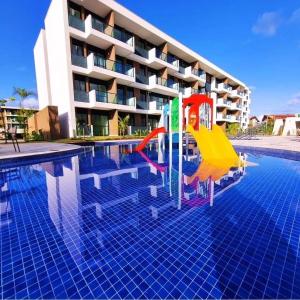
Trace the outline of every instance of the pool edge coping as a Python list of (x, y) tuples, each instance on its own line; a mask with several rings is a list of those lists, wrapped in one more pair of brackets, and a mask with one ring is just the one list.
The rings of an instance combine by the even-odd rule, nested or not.
[(29, 163), (33, 160), (47, 160), (55, 158), (55, 159), (60, 158), (60, 156), (74, 155), (79, 154), (82, 152), (84, 152), (86, 147), (77, 145), (73, 145), (73, 148), (58, 150), (52, 151), (48, 151), (32, 153), (26, 153), (16, 156), (11, 155), (1, 158), (0, 156), (0, 168), (15, 164), (19, 162), (20, 162), (20, 165)]
[[(15, 164), (19, 162), (25, 164), (33, 160), (46, 160), (55, 158), (60, 158), (60, 156), (73, 155), (79, 154), (85, 151), (87, 147), (91, 147), (93, 146), (83, 145), (70, 144), (75, 148), (70, 149), (66, 149), (53, 151), (49, 151), (33, 153), (26, 153), (16, 156), (10, 155), (12, 156), (1, 158), (0, 156), (0, 168), (11, 164)], [(300, 151), (287, 150), (283, 149), (276, 148), (260, 147), (255, 146), (233, 145), (234, 149), (237, 151), (254, 151), (269, 156), (275, 155), (275, 156), (287, 159), (300, 161)], [(134, 144), (139, 140), (127, 140), (123, 141), (117, 140), (112, 140), (110, 141), (104, 141), (94, 142), (94, 146), (103, 146), (129, 144)], [(280, 155), (286, 155), (285, 157), (281, 157)], [(152, 141), (155, 142), (155, 140)]]

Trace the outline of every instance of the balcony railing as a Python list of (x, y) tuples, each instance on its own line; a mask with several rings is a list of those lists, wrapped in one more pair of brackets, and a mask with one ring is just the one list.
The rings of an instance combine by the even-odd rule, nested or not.
[(140, 83), (148, 85), (149, 83), (149, 77), (146, 76), (140, 73), (137, 73), (136, 76), (136, 80), (139, 84)]
[(156, 84), (166, 87), (168, 87), (168, 80), (160, 77), (157, 77), (156, 82)]
[(156, 57), (164, 61), (177, 67), (179, 66), (179, 62), (176, 58), (171, 55), (168, 54), (164, 52), (159, 49), (156, 49)]
[(160, 98), (155, 96), (151, 96), (150, 98), (149, 109), (160, 110), (164, 109), (163, 108), (163, 105), (162, 98)]
[(145, 49), (141, 47), (137, 46), (135, 46), (135, 54), (136, 54), (147, 59), (149, 58), (149, 54), (148, 50)]
[(71, 15), (69, 15), (69, 24), (70, 26), (75, 28), (81, 31), (85, 32), (85, 22), (79, 18)]
[(133, 66), (128, 64), (124, 64), (116, 61), (109, 60), (97, 55), (94, 55), (94, 65), (97, 67), (103, 68), (108, 70), (116, 72), (122, 74), (132, 77), (134, 77), (135, 74)]
[(113, 93), (96, 91), (96, 101), (98, 102), (115, 104), (131, 106), (135, 107), (135, 102), (136, 102), (134, 97), (127, 99), (123, 98), (118, 95)]
[(204, 78), (206, 74), (203, 70), (192, 68), (192, 74), (194, 74), (196, 76), (204, 79)]
[(80, 102), (89, 103), (89, 94), (87, 92), (78, 90), (74, 90), (74, 100)]
[(207, 92), (211, 92), (211, 84), (210, 83), (206, 83), (205, 86), (205, 91)]
[(181, 74), (185, 74), (185, 67), (179, 66), (179, 71)]
[(148, 110), (149, 108), (149, 103), (148, 105), (147, 101), (139, 100), (137, 100), (136, 104), (136, 108), (139, 109)]
[(71, 60), (72, 58), (72, 63), (73, 65), (85, 68), (87, 68), (87, 59), (86, 57), (73, 54), (72, 55)]
[(179, 90), (179, 84), (172, 81), (168, 79), (160, 78), (162, 77), (157, 77), (156, 83), (159, 85), (173, 89), (178, 90)]
[(121, 30), (111, 26), (95, 18), (92, 18), (92, 28), (101, 32), (112, 37), (121, 41), (129, 45), (129, 46), (133, 46), (133, 36), (127, 33), (128, 32), (121, 31)]

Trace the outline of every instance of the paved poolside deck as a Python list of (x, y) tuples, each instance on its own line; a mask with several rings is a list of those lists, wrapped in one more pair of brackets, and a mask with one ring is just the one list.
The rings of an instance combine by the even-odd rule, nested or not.
[(289, 136), (285, 137), (279, 136), (265, 136), (261, 137), (257, 137), (250, 140), (231, 140), (232, 144), (235, 146), (251, 147), (260, 148), (270, 149), (285, 150), (300, 152), (300, 137), (294, 136)]
[[(26, 157), (34, 155), (40, 155), (54, 153), (64, 152), (78, 149), (81, 147), (74, 144), (70, 144), (47, 142), (41, 142), (37, 143), (20, 143), (21, 154), (15, 152), (12, 144), (8, 144), (0, 143), (0, 160), (5, 159), (19, 157)], [(233, 140), (231, 141), (234, 146), (253, 147), (257, 148), (285, 150), (300, 152), (300, 137), (284, 137), (272, 136), (270, 137), (258, 137), (254, 139), (248, 140)], [(137, 142), (140, 140), (129, 140), (126, 142)], [(108, 142), (114, 142), (113, 140)]]
[(81, 147), (80, 146), (68, 144), (47, 142), (41, 142), (37, 143), (19, 143), (20, 148), (21, 152), (20, 153), (16, 153), (12, 144), (10, 143), (8, 144), (0, 143), (0, 160), (2, 159), (6, 159), (20, 157), (26, 157), (34, 155), (42, 155), (46, 154), (64, 152), (78, 149)]

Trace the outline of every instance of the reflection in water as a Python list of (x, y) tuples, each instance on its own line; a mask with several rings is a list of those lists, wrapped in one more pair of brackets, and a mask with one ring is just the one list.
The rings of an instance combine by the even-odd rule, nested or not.
[[(118, 146), (114, 145), (92, 148), (77, 156), (54, 159), (49, 162), (0, 170), (0, 236), (1, 252), (0, 263), (3, 298), (200, 298), (299, 298), (297, 258), (299, 251), (299, 227), (296, 221), (299, 214), (299, 177), (288, 161), (270, 157), (250, 158), (260, 166), (249, 169), (249, 176), (245, 176), (245, 162), (239, 168), (231, 168), (227, 173), (201, 160), (198, 150), (187, 142), (181, 157), (174, 141), (174, 149), (169, 153), (167, 145), (152, 143), (145, 152), (125, 155), (130, 145)], [(248, 156), (241, 154), (241, 160), (245, 161)], [(300, 163), (292, 162), (295, 167)]]
[[(231, 169), (228, 173), (224, 174), (225, 170), (203, 163), (196, 148), (191, 147), (182, 157), (178, 157), (178, 149), (173, 149), (172, 153), (166, 153), (164, 147), (160, 147), (156, 144), (152, 144), (146, 153), (125, 154), (129, 147), (122, 145), (104, 146), (93, 148), (82, 156), (76, 156), (60, 162), (54, 161), (40, 164), (46, 173), (49, 213), (52, 221), (77, 265), (84, 269), (92, 265), (101, 264), (101, 257), (95, 257), (95, 253), (99, 253), (99, 249), (105, 250), (105, 241), (111, 240), (116, 232), (131, 228), (144, 226), (148, 229), (154, 229), (168, 222), (176, 222), (176, 218), (180, 217), (180, 209), (184, 212), (194, 207), (198, 207), (208, 204), (213, 205), (214, 198), (227, 189), (238, 183), (245, 173), (245, 167)], [(179, 211), (172, 220), (167, 216), (170, 210)], [(245, 156), (241, 155), (241, 159), (245, 160)]]

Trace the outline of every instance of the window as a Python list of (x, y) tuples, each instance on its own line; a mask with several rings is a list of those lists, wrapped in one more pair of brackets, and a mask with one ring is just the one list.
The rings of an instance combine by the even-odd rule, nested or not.
[(134, 92), (132, 88), (127, 88), (127, 99), (130, 99), (134, 97)]
[(105, 85), (105, 84), (102, 83), (98, 81), (91, 79), (90, 82), (90, 90), (95, 90), (97, 92), (102, 93), (106, 93), (107, 89)]
[(77, 9), (75, 9), (71, 7), (69, 9), (69, 15), (77, 18), (81, 19), (81, 14), (79, 10)]
[(118, 104), (124, 104), (125, 100), (125, 91), (124, 87), (118, 87), (117, 90), (117, 100)]
[(72, 55), (83, 56), (84, 56), (83, 47), (83, 46), (78, 43), (79, 42), (73, 41), (72, 40), (71, 51)]
[(85, 80), (76, 78), (74, 80), (74, 90), (79, 91), (86, 91), (86, 84)]
[(124, 73), (124, 69), (123, 65), (124, 67), (123, 63), (123, 59), (119, 57), (116, 58), (115, 71), (119, 73)]
[(147, 101), (147, 95), (145, 91), (140, 91), (140, 101), (145, 102)]

